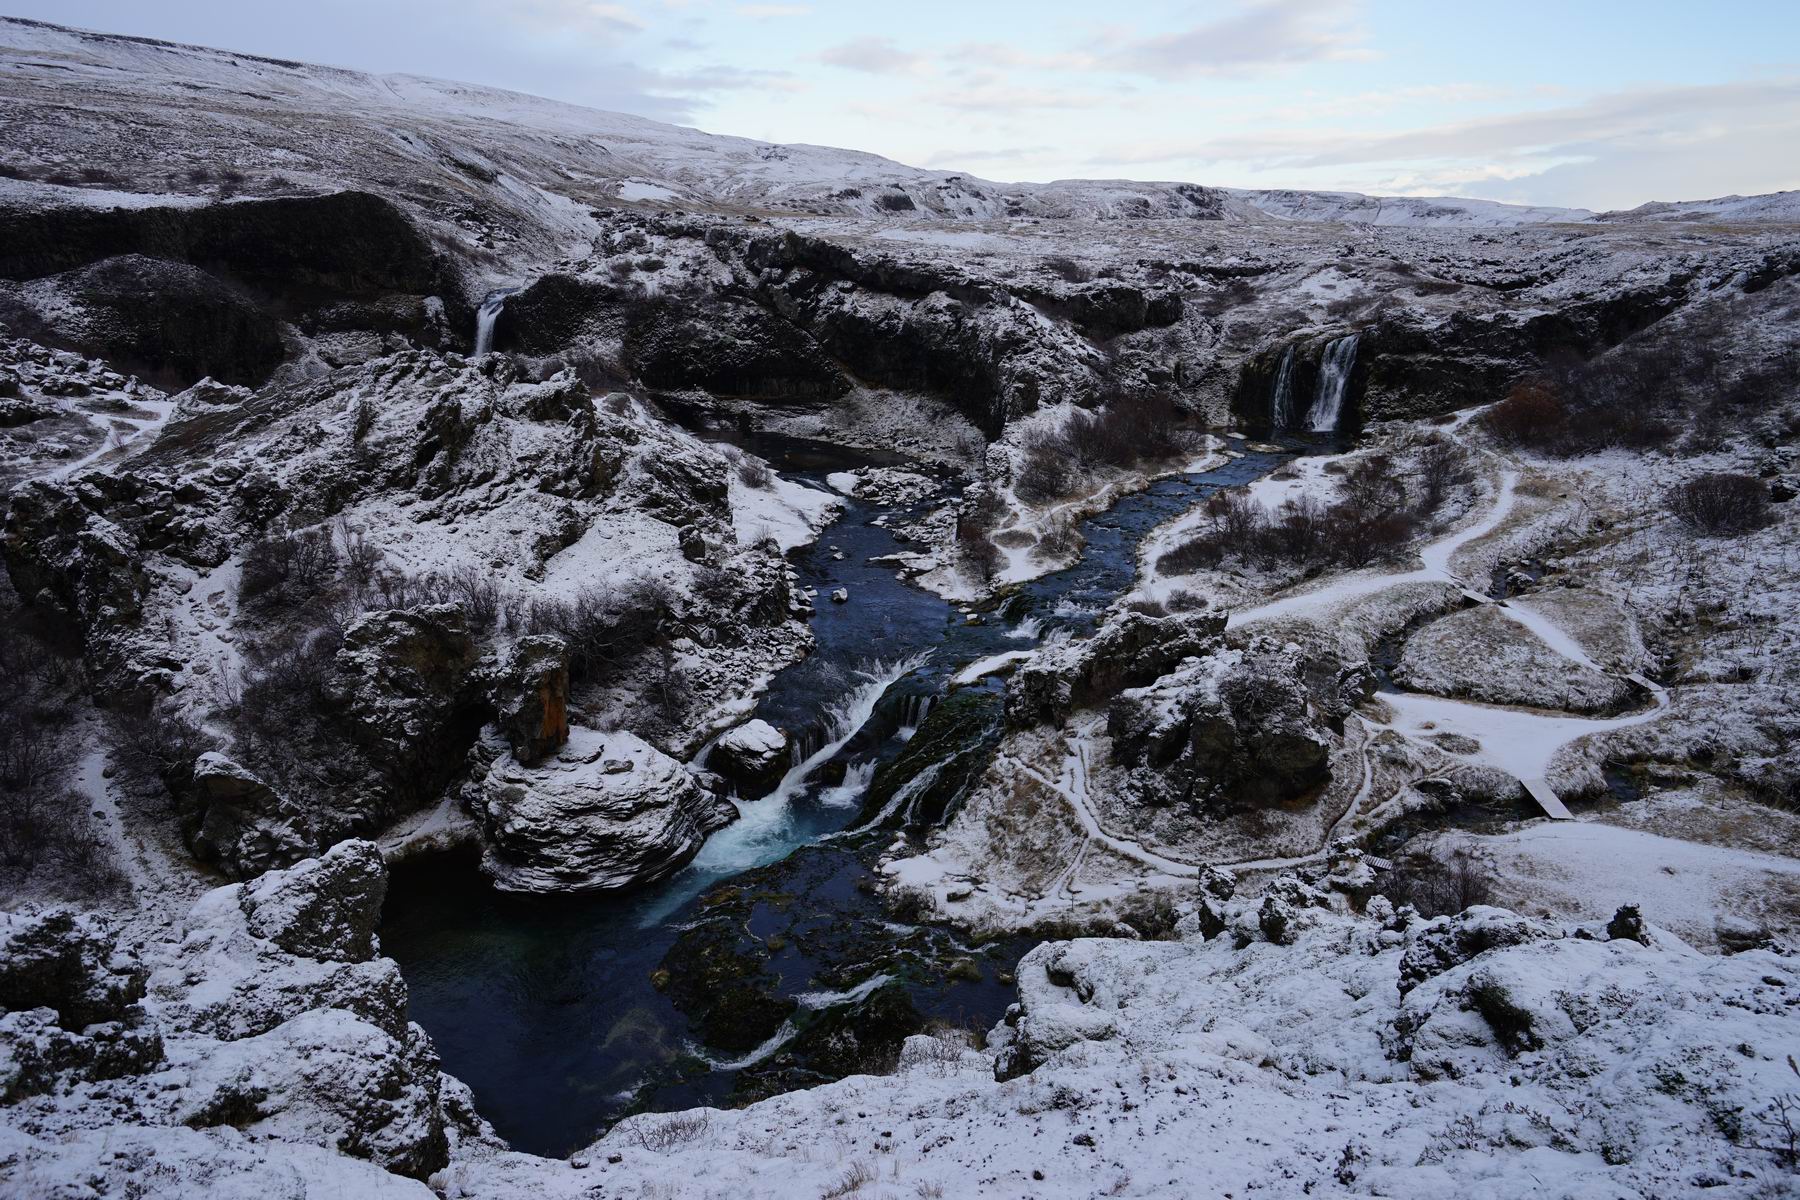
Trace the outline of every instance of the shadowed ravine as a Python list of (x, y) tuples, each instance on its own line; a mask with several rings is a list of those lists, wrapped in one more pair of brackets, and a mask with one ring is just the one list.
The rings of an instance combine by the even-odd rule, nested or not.
[[(528, 898), (495, 894), (467, 860), (443, 860), (396, 871), (381, 932), (384, 951), (399, 961), (411, 990), (411, 1013), (433, 1036), (447, 1069), (473, 1087), (480, 1112), (519, 1149), (567, 1154), (626, 1112), (727, 1102), (845, 1074), (857, 1064), (834, 1060), (822, 1035), (780, 1057), (800, 1026), (892, 1029), (932, 1017), (991, 1026), (1012, 998), (1010, 970), (1027, 943), (964, 947), (949, 930), (904, 926), (887, 914), (870, 886), (870, 862), (892, 834), (827, 837), (863, 822), (865, 793), (878, 766), (903, 752), (921, 718), (963, 665), (999, 652), (1029, 648), (1050, 632), (1090, 633), (1097, 614), (1133, 583), (1139, 539), (1213, 490), (1245, 484), (1281, 463), (1282, 454), (1249, 454), (1200, 474), (1164, 478), (1081, 525), (1087, 546), (1078, 564), (1024, 586), (979, 624), (968, 624), (957, 607), (899, 580), (890, 567), (868, 561), (902, 548), (887, 529), (872, 523), (883, 510), (855, 499), (816, 543), (793, 554), (801, 586), (819, 589), (813, 654), (775, 677), (756, 714), (796, 734), (796, 763), (774, 796), (741, 805), (741, 819), (715, 835), (691, 865), (646, 891), (615, 898)], [(692, 961), (695, 923), (730, 913), (732, 928), (766, 942), (767, 988), (790, 1012), (748, 1046), (721, 1047), (677, 1007), (683, 962)], [(866, 464), (869, 457), (813, 442), (760, 437), (751, 446), (785, 473), (823, 488), (825, 474)], [(916, 782), (882, 807), (890, 818), (920, 817)], [(839, 586), (850, 591), (848, 604), (823, 601)]]

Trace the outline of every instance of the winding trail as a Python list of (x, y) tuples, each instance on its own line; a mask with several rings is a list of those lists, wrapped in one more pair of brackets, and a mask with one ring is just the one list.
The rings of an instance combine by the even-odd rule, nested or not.
[(1411, 583), (1441, 583), (1469, 592), (1468, 586), (1451, 571), (1449, 563), (1457, 551), (1492, 532), (1510, 515), (1514, 507), (1518, 471), (1510, 468), (1503, 470), (1494, 506), (1481, 520), (1419, 550), (1422, 566), (1411, 571), (1354, 575), (1336, 580), (1318, 589), (1286, 597), (1229, 615), (1227, 628), (1239, 628), (1259, 621), (1298, 616), (1311, 616), (1345, 603)]
[[(1568, 814), (1545, 781), (1554, 755), (1580, 738), (1653, 721), (1669, 707), (1668, 692), (1639, 675), (1629, 678), (1651, 694), (1652, 707), (1616, 718), (1590, 719), (1411, 693), (1384, 693), (1381, 698), (1395, 714), (1385, 723), (1362, 713), (1352, 715), (1363, 731), (1359, 788), (1325, 834), (1319, 848), (1307, 854), (1205, 865), (1247, 870), (1279, 870), (1322, 860), (1345, 827), (1370, 807), (1377, 774), (1369, 750), (1373, 730), (1390, 729), (1413, 740), (1431, 733), (1454, 733), (1475, 741), (1477, 749), (1461, 752), (1439, 748), (1454, 757), (1495, 767), (1520, 780), (1553, 818), (1568, 819)], [(1603, 674), (1609, 673), (1565, 630), (1527, 607), (1498, 602), (1474, 590), (1452, 570), (1451, 563), (1458, 551), (1498, 529), (1514, 510), (1520, 471), (1510, 466), (1502, 468), (1494, 504), (1479, 520), (1419, 550), (1420, 567), (1407, 571), (1351, 576), (1302, 594), (1285, 597), (1230, 615), (1228, 629), (1285, 617), (1318, 617), (1345, 603), (1413, 583), (1439, 583), (1455, 588), (1475, 602), (1490, 604), (1569, 662)], [(1074, 898), (1089, 852), (1095, 844), (1173, 879), (1195, 878), (1203, 865), (1174, 858), (1106, 829), (1090, 801), (1088, 781), (1091, 739), (1101, 722), (1097, 718), (1075, 729), (1057, 780), (1011, 755), (1001, 760), (1064, 799), (1084, 834), (1080, 847), (1043, 898)]]

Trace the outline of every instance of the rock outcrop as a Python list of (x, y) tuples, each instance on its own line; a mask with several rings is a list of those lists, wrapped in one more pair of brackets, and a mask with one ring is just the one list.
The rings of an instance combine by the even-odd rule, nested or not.
[(558, 752), (535, 766), (525, 766), (498, 745), (485, 747), (494, 757), (484, 776), (469, 786), (469, 803), (481, 820), (484, 833), (483, 871), (497, 888), (505, 891), (559, 893), (618, 889), (661, 877), (689, 860), (709, 834), (736, 817), (732, 804), (703, 790), (684, 766), (627, 731), (603, 732), (576, 726)]
[(533, 635), (520, 639), (493, 670), (489, 684), (489, 699), (498, 725), (518, 763), (530, 766), (568, 741), (569, 664), (567, 642), (554, 635)]
[(706, 760), (707, 768), (727, 780), (742, 799), (759, 800), (770, 793), (781, 780), (790, 765), (789, 740), (785, 734), (761, 719), (746, 722), (722, 734), (715, 742)]
[[(185, 1137), (199, 1134), (227, 1159), (245, 1136), (263, 1145), (352, 1156), (397, 1174), (423, 1178), (447, 1163), (453, 1142), (491, 1138), (471, 1108), (466, 1088), (442, 1074), (428, 1036), (406, 1018), (406, 989), (393, 962), (378, 957), (374, 936), (386, 874), (373, 844), (350, 841), (317, 860), (207, 894), (187, 916), (177, 946), (159, 949), (150, 974), (116, 953), (114, 933), (92, 918), (61, 912), (0, 917), (0, 1070), (16, 1135), (78, 1140), (94, 1114), (105, 1113), (108, 1130), (127, 1139), (165, 1130), (164, 1144), (189, 1150)], [(9, 1172), (38, 1155), (26, 1138), (8, 1143)]]

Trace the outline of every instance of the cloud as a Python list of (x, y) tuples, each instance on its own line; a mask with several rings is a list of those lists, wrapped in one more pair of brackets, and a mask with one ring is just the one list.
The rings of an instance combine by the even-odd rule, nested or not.
[(625, 4), (588, 0), (500, 0), (499, 6), (526, 20), (559, 28), (585, 28), (612, 34), (637, 34), (647, 29), (646, 22)]
[(1365, 190), (1470, 194), (1539, 204), (1624, 207), (1648, 198), (1701, 199), (1725, 190), (1766, 191), (1800, 186), (1800, 165), (1769, 148), (1800, 143), (1800, 78), (1725, 84), (1636, 89), (1604, 94), (1583, 102), (1379, 134), (1348, 130), (1289, 129), (1239, 133), (1198, 141), (1142, 142), (1117, 146), (1087, 159), (1088, 167), (1101, 169), (1166, 164), (1176, 170), (1206, 170), (1223, 164), (1279, 181), (1279, 186), (1353, 187)]
[(774, 19), (800, 17), (810, 15), (813, 11), (812, 6), (799, 4), (741, 4), (736, 7), (736, 11), (739, 15), (754, 19)]
[(1112, 97), (1057, 88), (1023, 88), (1005, 83), (992, 83), (983, 85), (935, 91), (921, 96), (921, 100), (952, 109), (995, 113), (1034, 110), (1074, 109), (1093, 109), (1109, 103)]
[(1123, 41), (1095, 59), (1098, 66), (1172, 81), (1197, 76), (1239, 75), (1314, 62), (1365, 59), (1371, 57), (1355, 19), (1357, 5), (1351, 0), (1254, 0), (1229, 17), (1176, 32)]
[(890, 37), (867, 36), (853, 39), (825, 49), (818, 56), (819, 62), (847, 69), (877, 74), (895, 74), (912, 72), (929, 66), (924, 56), (902, 50)]

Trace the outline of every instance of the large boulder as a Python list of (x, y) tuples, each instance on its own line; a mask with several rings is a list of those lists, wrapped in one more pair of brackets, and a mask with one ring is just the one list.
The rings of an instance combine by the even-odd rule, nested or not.
[(736, 812), (730, 803), (703, 790), (684, 766), (629, 732), (573, 728), (565, 746), (537, 766), (525, 766), (500, 746), (485, 776), (471, 787), (471, 800), (484, 828), (483, 870), (500, 890), (539, 893), (587, 892), (626, 887), (660, 877), (689, 860), (711, 832), (730, 822)]
[(296, 860), (308, 852), (312, 843), (304, 814), (255, 774), (221, 753), (208, 751), (194, 762), (191, 785), (180, 798), (179, 806), (185, 840), (197, 858), (214, 864), (230, 878), (242, 879)]
[(1158, 616), (1128, 609), (1115, 614), (1093, 637), (1044, 649), (1015, 671), (1007, 690), (1006, 711), (1008, 723), (1018, 729), (1038, 724), (1059, 724), (1073, 711), (1101, 704), (1128, 688), (1153, 684), (1185, 660), (1217, 648), (1227, 620), (1223, 613), (1184, 612)]
[(250, 931), (277, 944), (289, 953), (317, 959), (357, 962), (371, 958), (376, 950), (375, 934), (386, 892), (387, 875), (379, 852), (372, 842), (357, 840), (340, 843), (321, 856), (286, 870), (271, 871), (245, 886), (238, 895)]
[(346, 729), (383, 778), (380, 793), (351, 802), (350, 815), (360, 828), (436, 799), (480, 722), (480, 701), (474, 671), (479, 657), (461, 609), (452, 603), (418, 608), (383, 610), (366, 614), (348, 628), (335, 659)]
[(786, 734), (757, 718), (736, 727), (717, 738), (706, 760), (707, 767), (731, 783), (740, 798), (752, 800), (766, 796), (779, 784), (789, 766), (789, 741)]
[(1107, 708), (1107, 725), (1114, 761), (1129, 770), (1128, 782), (1144, 802), (1159, 805), (1179, 802), (1217, 814), (1294, 802), (1328, 782), (1335, 685), (1323, 697), (1304, 657), (1293, 649), (1259, 642), (1246, 649), (1216, 649), (1190, 660), (1151, 685), (1122, 691)]

